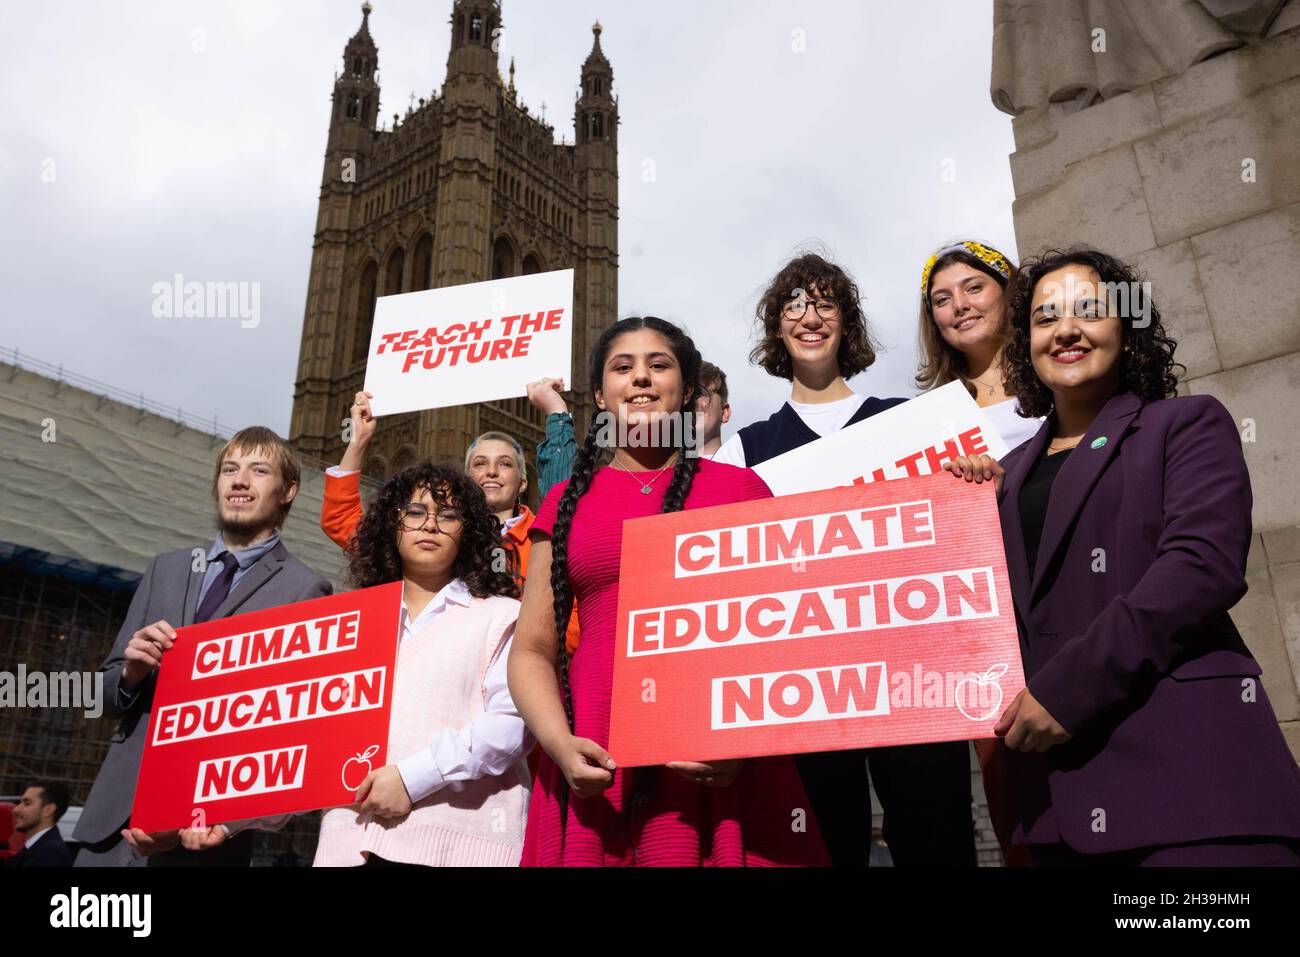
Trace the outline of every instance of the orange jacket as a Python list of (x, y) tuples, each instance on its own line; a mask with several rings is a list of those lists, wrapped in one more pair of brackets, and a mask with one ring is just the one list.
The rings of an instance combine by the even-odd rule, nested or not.
[[(363, 513), (360, 485), (360, 471), (341, 477), (326, 473), (321, 515), (321, 526), (326, 535), (345, 551), (349, 551)], [(527, 506), (521, 506), (522, 519), (507, 530), (506, 534), (517, 550), (521, 583), (526, 576), (531, 547), (529, 532), (536, 517)], [(571, 656), (576, 650), (579, 639), (577, 613), (575, 606), (566, 631), (566, 648)]]

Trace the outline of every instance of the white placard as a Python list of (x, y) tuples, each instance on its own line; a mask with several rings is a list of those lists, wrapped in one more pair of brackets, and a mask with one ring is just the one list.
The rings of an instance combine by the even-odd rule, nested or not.
[(527, 383), (543, 378), (563, 378), (571, 388), (574, 271), (570, 269), (378, 298), (363, 388), (374, 395), (371, 405), (376, 416), (525, 396)]
[(777, 496), (933, 473), (954, 457), (986, 453), (1000, 460), (1009, 450), (1000, 433), (959, 381), (955, 381), (818, 440), (753, 467)]

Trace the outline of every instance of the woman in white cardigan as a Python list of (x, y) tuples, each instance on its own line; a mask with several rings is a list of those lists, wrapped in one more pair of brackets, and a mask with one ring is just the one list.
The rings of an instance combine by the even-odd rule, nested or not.
[(357, 804), (324, 812), (314, 865), (516, 866), (520, 860), (530, 784), (526, 757), (533, 742), (509, 695), (505, 668), (519, 607), (511, 560), (481, 490), (463, 473), (425, 463), (400, 472), (383, 486), (359, 526), (348, 574), (358, 588), (402, 580), (404, 588), (387, 765), (370, 773), (356, 790)]

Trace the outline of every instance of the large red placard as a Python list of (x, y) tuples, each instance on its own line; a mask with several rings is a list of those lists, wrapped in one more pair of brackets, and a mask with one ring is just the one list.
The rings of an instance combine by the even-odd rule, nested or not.
[(623, 767), (990, 737), (1004, 706), (1025, 686), (993, 484), (967, 484), (946, 472), (632, 520), (624, 523), (609, 752)]
[(386, 762), (402, 585), (398, 582), (181, 628), (156, 675), (148, 737), (142, 758), (131, 819), (131, 826), (154, 832), (351, 804), (365, 774)]

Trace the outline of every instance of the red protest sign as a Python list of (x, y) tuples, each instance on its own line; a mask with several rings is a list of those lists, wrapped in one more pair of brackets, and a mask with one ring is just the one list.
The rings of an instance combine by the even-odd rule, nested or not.
[(660, 764), (675, 760), (712, 760), (990, 737), (997, 718), (1025, 684), (993, 486), (962, 483), (946, 473), (861, 485), (626, 521), (624, 528), (609, 751), (623, 767)]
[(366, 773), (386, 762), (402, 585), (398, 582), (181, 628), (157, 673), (148, 735), (141, 762), (131, 820), (132, 826), (155, 832), (350, 804)]

